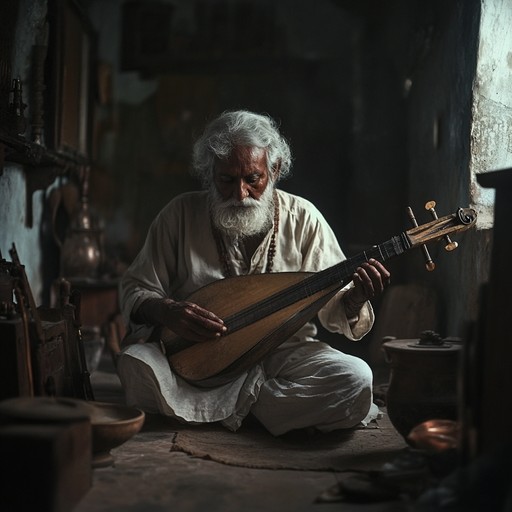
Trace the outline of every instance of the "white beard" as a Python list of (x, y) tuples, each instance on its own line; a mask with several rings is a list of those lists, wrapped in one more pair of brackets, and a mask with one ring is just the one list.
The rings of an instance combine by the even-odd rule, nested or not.
[(209, 190), (209, 197), (213, 224), (216, 228), (229, 237), (234, 239), (250, 237), (263, 233), (269, 230), (272, 224), (274, 209), (273, 192), (274, 188), (270, 181), (265, 190), (258, 200), (249, 197), (241, 201), (231, 199), (224, 201), (213, 184), (211, 186)]

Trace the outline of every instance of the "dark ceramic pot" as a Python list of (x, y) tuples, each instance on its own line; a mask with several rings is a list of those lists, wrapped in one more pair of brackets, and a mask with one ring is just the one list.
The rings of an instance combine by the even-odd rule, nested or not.
[(462, 346), (459, 339), (446, 339), (433, 343), (427, 342), (421, 339), (393, 339), (383, 343), (383, 348), (391, 368), (389, 386), (387, 393), (387, 411), (391, 422), (400, 434), (406, 438), (414, 427), (427, 420), (438, 419), (456, 420), (458, 411), (458, 389), (459, 357)]

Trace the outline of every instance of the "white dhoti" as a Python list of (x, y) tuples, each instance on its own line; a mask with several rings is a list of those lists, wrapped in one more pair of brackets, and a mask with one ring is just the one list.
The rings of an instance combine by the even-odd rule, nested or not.
[(372, 371), (362, 359), (341, 352), (320, 341), (292, 339), (276, 349), (259, 364), (230, 383), (211, 389), (200, 388), (190, 385), (172, 372), (165, 356), (156, 344), (140, 344), (129, 346), (119, 357), (117, 366), (120, 379), (124, 388), (127, 404), (142, 409), (149, 413), (159, 413), (192, 424), (211, 422), (220, 422), (232, 431), (238, 429), (250, 411), (273, 435), (279, 435), (294, 429), (313, 427), (323, 431), (352, 427), (369, 422), (377, 416), (379, 410), (372, 402)]

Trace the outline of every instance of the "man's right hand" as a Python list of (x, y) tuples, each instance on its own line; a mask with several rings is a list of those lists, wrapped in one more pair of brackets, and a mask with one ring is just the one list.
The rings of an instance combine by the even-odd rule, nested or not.
[(223, 321), (213, 313), (193, 303), (184, 301), (178, 302), (171, 299), (149, 299), (142, 303), (137, 312), (136, 318), (144, 319), (145, 323), (164, 326), (182, 338), (195, 342), (204, 342), (215, 339), (219, 337), (227, 331)]

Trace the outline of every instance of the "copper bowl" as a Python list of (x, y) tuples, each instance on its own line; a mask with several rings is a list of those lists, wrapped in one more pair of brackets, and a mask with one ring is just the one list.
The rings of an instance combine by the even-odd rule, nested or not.
[(84, 403), (85, 407), (88, 411), (91, 423), (92, 433), (93, 467), (103, 467), (113, 464), (113, 457), (110, 452), (114, 448), (118, 447), (127, 441), (140, 431), (145, 421), (145, 415), (143, 411), (127, 406), (103, 402), (90, 401)]
[(421, 423), (413, 428), (408, 435), (407, 439), (414, 447), (425, 450), (428, 452), (439, 453), (451, 449), (457, 449), (459, 445), (460, 429), (459, 423), (455, 421), (443, 419), (433, 419)]

